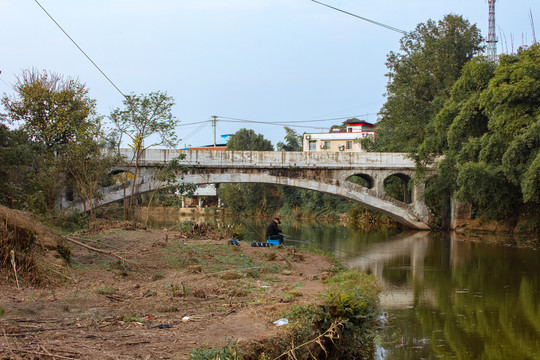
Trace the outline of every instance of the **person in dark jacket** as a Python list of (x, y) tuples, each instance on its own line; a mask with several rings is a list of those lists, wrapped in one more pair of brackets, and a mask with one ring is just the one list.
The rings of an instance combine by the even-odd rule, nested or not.
[(272, 222), (267, 226), (266, 231), (266, 238), (272, 240), (278, 240), (281, 245), (283, 242), (283, 236), (281, 233), (284, 231), (278, 227), (278, 224), (280, 224), (280, 220), (277, 217), (272, 220)]

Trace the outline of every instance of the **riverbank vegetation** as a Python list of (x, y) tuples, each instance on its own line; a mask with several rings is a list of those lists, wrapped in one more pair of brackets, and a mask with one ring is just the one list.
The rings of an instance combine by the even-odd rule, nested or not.
[[(47, 348), (47, 356), (75, 358), (111, 358), (136, 353), (146, 358), (158, 358), (162, 353), (177, 358), (208, 359), (219, 353), (229, 359), (268, 359), (294, 357), (307, 360), (313, 354), (320, 357), (337, 359), (347, 355), (372, 353), (378, 330), (378, 288), (374, 277), (357, 272), (343, 272), (327, 254), (316, 254), (291, 248), (257, 248), (241, 241), (239, 245), (230, 244), (233, 228), (186, 223), (165, 232), (135, 227), (128, 230), (120, 224), (59, 236), (21, 212), (0, 207), (0, 214), (6, 221), (2, 228), (28, 240), (13, 243), (2, 230), (2, 265), (10, 265), (4, 253), (4, 245), (25, 245), (24, 249), (17, 248), (16, 265), (2, 267), (0, 282), (0, 305), (5, 340), (0, 345), (0, 352), (14, 356), (28, 354), (38, 356)], [(36, 270), (43, 263), (49, 270), (46, 282)], [(281, 318), (287, 318), (288, 324), (277, 326), (273, 323)]]
[(401, 39), (401, 53), (391, 53), (388, 57), (388, 72), (387, 100), (381, 111), (381, 118), (376, 125), (377, 137), (368, 145), (372, 151), (407, 151), (416, 159), (420, 170), (438, 160), (436, 176), (420, 172), (417, 182), (428, 178), (425, 197), (442, 225), (448, 214), (451, 198), (469, 206), (473, 218), (506, 222), (516, 230), (538, 232), (540, 228), (540, 124), (540, 44), (524, 45), (516, 53), (500, 55), (496, 61), (482, 56), (483, 40), (479, 29), (460, 16), (449, 15), (439, 22), (431, 21), (417, 26), (416, 30)]

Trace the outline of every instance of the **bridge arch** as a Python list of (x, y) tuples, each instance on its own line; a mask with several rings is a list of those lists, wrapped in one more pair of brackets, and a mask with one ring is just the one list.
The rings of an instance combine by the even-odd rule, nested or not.
[(375, 179), (371, 176), (369, 174), (363, 173), (355, 173), (347, 178), (346, 180), (352, 183), (360, 185), (368, 189), (373, 189), (375, 185)]
[[(137, 182), (134, 187), (136, 195), (152, 191), (158, 186), (153, 179), (157, 164), (164, 164), (180, 154), (187, 155), (180, 162), (190, 170), (181, 176), (186, 183), (201, 184), (242, 183), (266, 183), (307, 189), (332, 194), (358, 202), (369, 208), (383, 213), (409, 227), (428, 230), (431, 213), (419, 195), (423, 190), (422, 185), (415, 185), (409, 203), (401, 202), (385, 194), (384, 181), (389, 177), (398, 175), (403, 179), (410, 179), (414, 175), (415, 167), (414, 161), (407, 158), (406, 154), (392, 153), (349, 153), (313, 152), (268, 152), (246, 151), (181, 151), (165, 149), (146, 151), (140, 164)], [(105, 205), (123, 198), (125, 188), (133, 185), (132, 180), (103, 190), (104, 197), (93, 204), (87, 204), (86, 208)], [(352, 183), (346, 179), (359, 175), (366, 181), (367, 187)], [(62, 205), (83, 209), (82, 204), (74, 201)], [(131, 172), (129, 166), (122, 165), (116, 168)], [(131, 149), (124, 149), (129, 159)]]

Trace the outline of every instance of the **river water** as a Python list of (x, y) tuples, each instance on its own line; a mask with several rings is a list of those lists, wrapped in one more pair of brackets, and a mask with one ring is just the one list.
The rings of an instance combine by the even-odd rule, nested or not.
[[(284, 232), (289, 236), (286, 244), (295, 245), (304, 242), (314, 243), (325, 249), (331, 249), (339, 260), (349, 267), (360, 268), (376, 276), (384, 289), (381, 295), (381, 304), (388, 320), (383, 332), (383, 343), (378, 352), (378, 359), (392, 360), (419, 359), (540, 359), (540, 270), (539, 251), (529, 248), (519, 248), (485, 243), (480, 236), (477, 241), (459, 241), (451, 234), (420, 232), (393, 233), (389, 231), (367, 232), (340, 224), (332, 224), (312, 222), (293, 222), (282, 220)], [(241, 222), (245, 229), (245, 241), (262, 241), (266, 222), (246, 218), (226, 221), (226, 223)], [(222, 222), (222, 219), (208, 218), (204, 221)]]

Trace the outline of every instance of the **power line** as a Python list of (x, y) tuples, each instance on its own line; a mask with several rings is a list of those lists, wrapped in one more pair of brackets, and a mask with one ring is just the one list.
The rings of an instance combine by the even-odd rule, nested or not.
[(71, 37), (61, 26), (37, 0), (34, 0), (36, 3), (48, 16), (58, 27), (69, 39), (80, 51), (94, 66), (109, 82), (123, 97), (129, 100), (128, 98), (119, 88), (104, 72), (86, 53)]
[[(353, 118), (356, 118), (371, 115), (375, 115), (378, 113), (365, 113), (367, 114), (357, 115), (349, 115), (351, 116), (333, 118), (319, 119), (304, 120), (296, 121), (287, 121), (271, 122), (277, 124), (282, 124), (286, 123), (288, 124), (312, 122), (323, 122), (327, 121), (346, 120)], [(220, 118), (224, 119), (241, 121), (252, 122), (256, 122), (255, 120), (251, 120), (236, 118), (221, 116), (217, 116)]]
[(242, 121), (224, 120), (220, 120), (221, 122), (240, 123), (254, 123), (266, 125), (283, 126), (293, 127), (300, 128), (321, 129), (326, 129), (329, 127), (318, 127), (312, 126), (294, 125), (290, 125), (286, 123), (275, 123), (269, 122), (249, 121)]
[(212, 122), (212, 120), (207, 120), (203, 121), (189, 123), (176, 125), (178, 126), (176, 127), (181, 127), (186, 126), (195, 125), (199, 124)]
[(373, 20), (351, 13), (346, 11), (315, 0), (310, 0), (312, 1), (319, 4), (340, 12), (344, 13), (349, 15), (360, 19), (371, 23), (382, 27), (392, 31), (400, 33), (404, 35), (408, 35), (408, 32), (405, 31)]

